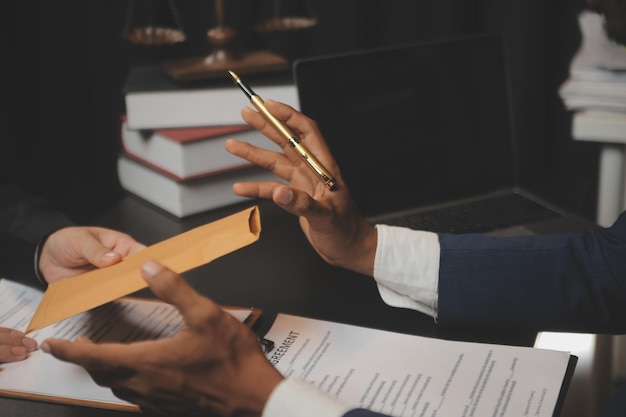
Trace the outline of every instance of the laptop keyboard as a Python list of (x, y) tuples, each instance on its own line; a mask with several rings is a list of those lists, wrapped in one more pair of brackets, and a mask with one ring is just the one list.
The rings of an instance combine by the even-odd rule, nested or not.
[(376, 223), (406, 227), (417, 230), (423, 230), (444, 233), (483, 233), (561, 216), (559, 214), (541, 205), (518, 194), (509, 195), (437, 209), (381, 220)]

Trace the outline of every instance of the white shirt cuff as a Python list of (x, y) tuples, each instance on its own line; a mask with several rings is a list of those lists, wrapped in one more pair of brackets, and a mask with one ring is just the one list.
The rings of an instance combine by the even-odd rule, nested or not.
[(378, 237), (374, 268), (374, 278), (378, 284), (378, 287), (382, 300), (390, 306), (413, 309), (437, 318), (437, 301), (440, 249), (437, 233), (412, 230), (405, 228), (382, 225), (376, 225)]
[(286, 378), (276, 387), (270, 396), (261, 417), (340, 417), (353, 408), (342, 403), (330, 395), (321, 391), (310, 383), (296, 378)]

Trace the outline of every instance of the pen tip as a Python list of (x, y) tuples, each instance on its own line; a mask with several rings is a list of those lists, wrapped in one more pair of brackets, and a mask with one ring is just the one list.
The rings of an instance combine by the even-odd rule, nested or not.
[(230, 76), (234, 81), (238, 81), (239, 79), (239, 78), (232, 70), (228, 70), (228, 72)]

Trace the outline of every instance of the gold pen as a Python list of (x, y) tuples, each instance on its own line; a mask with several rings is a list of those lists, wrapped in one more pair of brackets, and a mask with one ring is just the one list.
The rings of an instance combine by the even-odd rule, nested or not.
[(229, 70), (228, 72), (235, 83), (239, 86), (249, 99), (254, 106), (269, 123), (274, 126), (296, 152), (307, 164), (323, 181), (330, 191), (336, 189), (336, 181), (326, 168), (302, 145), (294, 133), (283, 123), (270, 113), (264, 105), (263, 100), (232, 71)]

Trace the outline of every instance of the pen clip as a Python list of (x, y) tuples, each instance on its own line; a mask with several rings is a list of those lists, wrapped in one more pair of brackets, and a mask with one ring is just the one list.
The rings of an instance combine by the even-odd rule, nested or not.
[(274, 342), (268, 339), (264, 338), (260, 338), (258, 339), (261, 345), (264, 354), (265, 353), (266, 354), (272, 351), (274, 347)]

